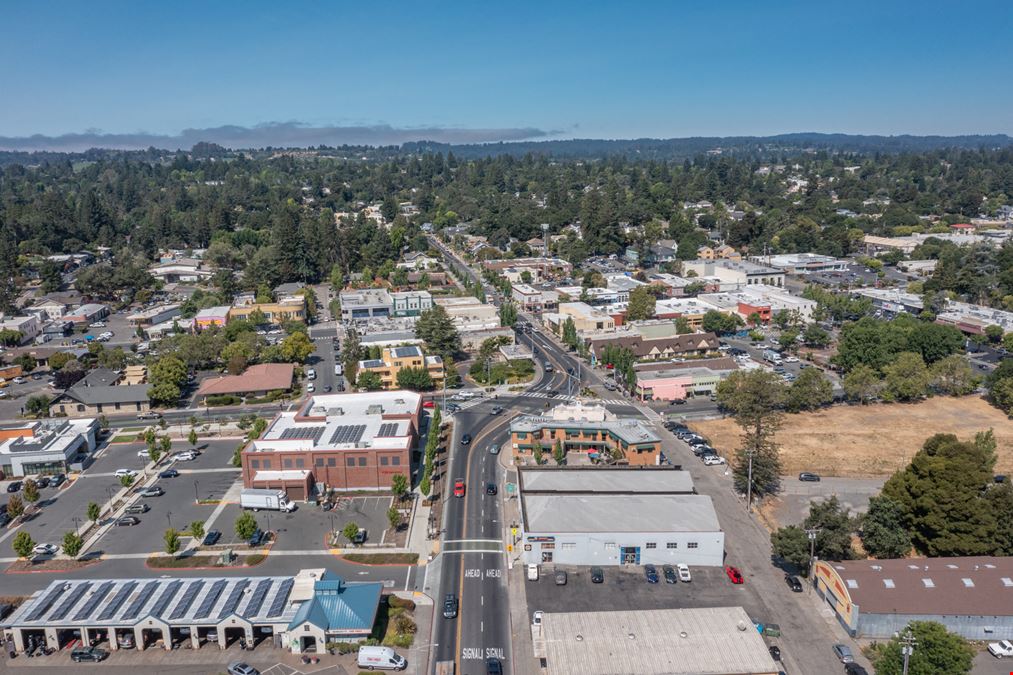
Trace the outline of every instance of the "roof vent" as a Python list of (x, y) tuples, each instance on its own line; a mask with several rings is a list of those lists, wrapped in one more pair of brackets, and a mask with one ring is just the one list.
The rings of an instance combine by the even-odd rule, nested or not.
[(575, 637), (576, 641), (581, 642), (583, 641), (583, 637), (581, 634), (577, 634)]
[(962, 578), (963, 585), (968, 588), (972, 588), (974, 587), (974, 583), (972, 579), (968, 578)]
[(895, 588), (894, 580), (890, 579), (883, 579), (884, 588), (891, 589)]
[(922, 578), (922, 582), (925, 587), (928, 588), (933, 588), (936, 586), (935, 585), (932, 579), (928, 578)]
[(628, 633), (628, 639), (633, 640), (637, 639), (636, 638), (635, 634), (631, 632), (632, 633)]
[(679, 636), (685, 639), (688, 638), (688, 632), (684, 631), (680, 631)]

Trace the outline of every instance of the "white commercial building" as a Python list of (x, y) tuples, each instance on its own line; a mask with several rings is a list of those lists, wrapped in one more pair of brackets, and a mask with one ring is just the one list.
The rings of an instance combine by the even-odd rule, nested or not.
[(461, 297), (454, 297), (438, 298), (434, 300), (435, 304), (443, 307), (459, 332), (481, 331), (499, 328), (500, 322), (498, 310), (496, 306), (482, 302), (473, 296), (465, 296)]
[(687, 472), (666, 468), (633, 467), (614, 469), (558, 469), (522, 468), (519, 473), (521, 528), (519, 545), (525, 563), (601, 566), (686, 563), (695, 566), (721, 566), (724, 558), (724, 538), (710, 497), (693, 493), (692, 480)]
[(728, 290), (737, 287), (758, 284), (783, 287), (785, 274), (783, 270), (746, 261), (698, 259), (681, 263), (683, 276), (693, 271), (698, 277), (714, 277), (720, 281), (721, 286), (720, 290)]
[(751, 257), (749, 261), (782, 270), (787, 274), (800, 275), (815, 273), (822, 273), (834, 271), (845, 271), (849, 268), (847, 261), (828, 256), (811, 253), (793, 253), (789, 254), (783, 254)]
[(65, 473), (95, 449), (99, 423), (95, 418), (68, 420), (50, 420), (3, 424), (0, 428), (4, 440), (0, 441), (0, 467), (5, 475), (20, 477), (27, 475)]

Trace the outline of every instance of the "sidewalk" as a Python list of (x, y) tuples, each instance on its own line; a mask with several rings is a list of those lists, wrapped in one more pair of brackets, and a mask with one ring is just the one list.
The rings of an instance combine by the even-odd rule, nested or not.
[[(519, 498), (516, 494), (504, 499), (503, 508), (504, 539), (513, 546), (513, 551), (507, 554), (507, 588), (509, 603), (512, 672), (516, 675), (526, 675), (540, 672), (534, 652), (527, 605), (525, 578), (525, 568), (520, 559), (520, 540), (511, 535), (511, 526), (520, 522)], [(502, 452), (498, 459), (505, 472), (505, 481), (517, 483), (517, 471), (512, 462), (512, 454)]]

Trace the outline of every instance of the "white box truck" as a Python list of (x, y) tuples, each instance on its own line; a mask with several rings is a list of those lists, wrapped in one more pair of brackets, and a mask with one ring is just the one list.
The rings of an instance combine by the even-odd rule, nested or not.
[(241, 493), (240, 504), (243, 509), (250, 509), (256, 511), (263, 509), (290, 512), (295, 509), (295, 504), (288, 500), (285, 492), (281, 490), (269, 489), (244, 488)]
[(385, 670), (404, 670), (408, 664), (404, 657), (399, 655), (390, 647), (378, 646), (361, 646), (358, 651), (357, 662), (358, 667), (370, 670), (378, 669)]

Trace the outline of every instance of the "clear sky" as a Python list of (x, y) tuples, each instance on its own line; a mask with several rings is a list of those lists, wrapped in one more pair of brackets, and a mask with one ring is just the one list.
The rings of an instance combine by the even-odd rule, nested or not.
[(1013, 133), (1013, 1), (849, 1), (845, 2), (716, 1), (624, 2), (347, 2), (71, 1), (0, 3), (0, 137), (87, 132), (177, 134), (186, 129), (290, 123), (312, 127), (373, 127), (481, 130), (460, 138), (575, 137), (615, 138), (769, 134), (799, 131), (899, 134)]

